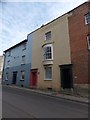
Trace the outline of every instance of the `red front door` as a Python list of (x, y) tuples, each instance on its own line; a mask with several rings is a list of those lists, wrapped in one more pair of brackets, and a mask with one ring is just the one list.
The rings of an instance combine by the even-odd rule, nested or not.
[(30, 87), (36, 87), (37, 85), (38, 72), (38, 69), (32, 69), (30, 73)]

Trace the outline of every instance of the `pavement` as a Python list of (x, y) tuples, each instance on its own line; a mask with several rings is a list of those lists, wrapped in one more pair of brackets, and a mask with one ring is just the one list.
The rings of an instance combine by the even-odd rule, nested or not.
[(19, 89), (23, 89), (29, 91), (35, 92), (45, 95), (58, 98), (63, 99), (71, 100), (72, 101), (84, 103), (88, 104), (89, 102), (88, 97), (84, 97), (77, 95), (79, 96), (73, 95), (75, 94), (69, 95), (65, 94), (51, 91), (47, 91), (43, 90), (35, 89), (26, 88), (18, 86), (12, 85), (7, 85), (10, 87), (18, 88)]

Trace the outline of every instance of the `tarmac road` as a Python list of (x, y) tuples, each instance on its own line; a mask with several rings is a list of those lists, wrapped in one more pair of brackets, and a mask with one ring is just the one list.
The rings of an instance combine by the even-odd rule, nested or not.
[(35, 93), (35, 92), (23, 89), (14, 88), (7, 86), (3, 86), (2, 93), (2, 114), (3, 118), (36, 118), (34, 119), (39, 118), (88, 118), (88, 104), (86, 104), (78, 102), (71, 101), (63, 99), (52, 97), (40, 94), (41, 93)]

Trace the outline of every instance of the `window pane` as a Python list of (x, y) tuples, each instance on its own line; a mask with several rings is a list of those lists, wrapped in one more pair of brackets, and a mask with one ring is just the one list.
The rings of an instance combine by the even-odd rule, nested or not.
[(7, 63), (7, 67), (10, 67), (10, 60), (8, 60)]
[(52, 55), (51, 46), (47, 47), (45, 47), (44, 49), (44, 53), (43, 56), (44, 54), (44, 59), (52, 59)]
[(89, 34), (87, 38), (88, 42), (88, 49), (90, 49), (90, 36)]
[(6, 81), (8, 81), (9, 77), (9, 75), (10, 74), (6, 73)]
[(51, 31), (50, 31), (45, 34), (46, 36), (46, 40), (50, 40), (51, 38)]
[(25, 56), (26, 55), (22, 56), (22, 64), (25, 64)]
[(45, 70), (45, 79), (52, 79), (52, 67), (46, 67)]
[(53, 48), (51, 44), (44, 46), (43, 49), (43, 56), (44, 60), (50, 60), (51, 59), (52, 60), (53, 55), (52, 57), (53, 52), (52, 54), (53, 50)]
[(8, 55), (9, 56), (11, 56), (11, 50), (9, 50)]
[(89, 24), (90, 22), (90, 13), (89, 13), (85, 16), (86, 24)]
[(27, 49), (26, 48), (26, 43), (24, 43), (23, 46), (23, 50)]
[(25, 78), (25, 72), (23, 71), (21, 71), (21, 80), (24, 80)]

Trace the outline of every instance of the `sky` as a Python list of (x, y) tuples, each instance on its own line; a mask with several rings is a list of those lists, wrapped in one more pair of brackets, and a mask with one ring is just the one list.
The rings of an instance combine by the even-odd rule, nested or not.
[(43, 24), (45, 24), (60, 16), (76, 7), (81, 4), (88, 0), (0, 0), (0, 55), (2, 55), (4, 50), (5, 50), (18, 43), (19, 42), (20, 42), (27, 38), (27, 34), (28, 34), (33, 31), (40, 27)]

